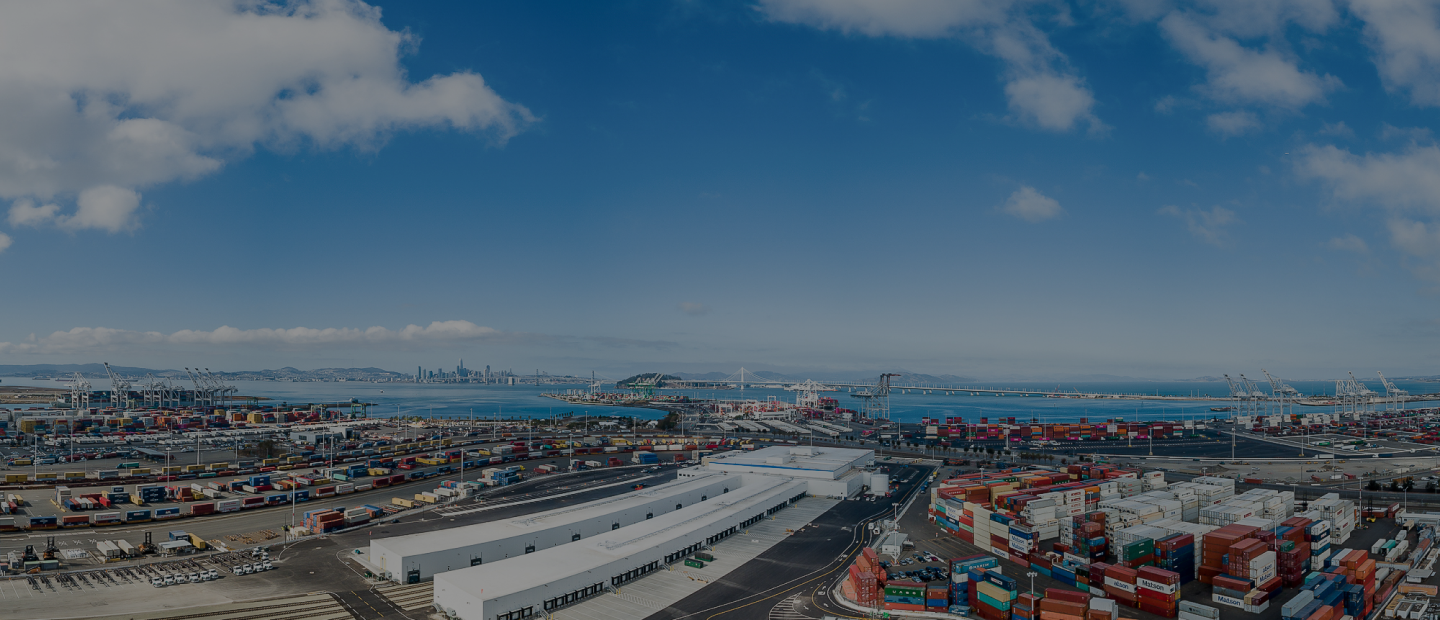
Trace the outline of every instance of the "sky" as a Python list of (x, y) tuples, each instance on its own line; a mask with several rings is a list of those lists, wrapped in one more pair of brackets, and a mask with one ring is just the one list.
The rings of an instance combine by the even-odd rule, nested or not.
[(982, 378), (1039, 379), (1098, 374), (1164, 379), (1258, 371), (1296, 379), (1440, 374), (1440, 150), (1433, 136), (1440, 104), (1440, 4), (1415, 0), (972, 0), (664, 0), (652, 2), (312, 2), (27, 3), (0, 8), (0, 287), (0, 364), (107, 362), (130, 366), (247, 369), (375, 366), (398, 371), (466, 365), (580, 374), (770, 370), (810, 373), (897, 370)]

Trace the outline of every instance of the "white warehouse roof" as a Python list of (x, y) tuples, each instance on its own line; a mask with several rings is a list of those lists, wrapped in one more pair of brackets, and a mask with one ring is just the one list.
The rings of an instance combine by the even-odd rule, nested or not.
[(855, 468), (864, 466), (874, 461), (874, 452), (870, 450), (824, 447), (786, 446), (773, 446), (749, 452), (736, 451), (711, 455), (704, 458), (704, 470), (714, 472), (766, 474), (829, 480), (838, 480)]
[(689, 506), (740, 488), (742, 478), (715, 473), (707, 473), (697, 477), (686, 478), (621, 495), (529, 515), (409, 535), (384, 538), (371, 541), (368, 562), (382, 574), (390, 572), (390, 579), (404, 581), (410, 570), (419, 570), (421, 580), (444, 571), (470, 567), (474, 561), (489, 563), (525, 554), (527, 549), (540, 550), (571, 543), (577, 535), (582, 539), (611, 531), (617, 523), (622, 527), (675, 511), (677, 505)]
[(556, 606), (566, 604), (659, 568), (661, 562), (675, 562), (707, 545), (747, 527), (806, 495), (807, 481), (776, 477), (760, 479), (707, 501), (581, 542), (570, 543), (504, 561), (436, 574), (434, 590), (435, 603), (463, 620), (531, 617), (522, 612), (527, 609), (537, 617)]

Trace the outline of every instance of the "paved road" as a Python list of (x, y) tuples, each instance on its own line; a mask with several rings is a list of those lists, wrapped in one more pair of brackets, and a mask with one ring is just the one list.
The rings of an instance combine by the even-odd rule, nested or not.
[[(121, 526), (4, 534), (0, 539), (0, 554), (10, 551), (22, 551), (26, 545), (42, 546), (47, 537), (56, 536), (59, 548), (92, 550), (99, 541), (124, 539), (138, 545), (148, 530), (159, 543), (168, 531), (181, 530), (199, 535), (207, 540), (225, 540), (224, 536), (268, 530), (279, 533), (291, 522), (292, 512), (289, 505), (220, 515)], [(564, 492), (587, 485), (598, 485), (638, 475), (639, 468), (619, 468), (558, 475), (539, 475), (520, 485), (490, 489), (482, 499), (487, 503), (526, 499), (553, 492)], [(407, 497), (438, 484), (437, 478), (406, 485), (300, 503), (294, 508), (296, 519), (304, 511), (333, 506), (353, 506), (365, 503), (387, 503), (390, 498), (398, 495)], [(658, 477), (646, 482), (653, 484), (674, 478), (674, 467), (664, 467)], [(416, 516), (403, 516), (401, 521), (425, 521), (439, 518), (427, 512)], [(600, 497), (626, 490), (622, 487), (598, 490)], [(531, 512), (545, 509), (534, 507), (541, 504), (529, 504), (523, 512)], [(268, 544), (282, 543), (284, 539), (273, 539)], [(476, 505), (472, 500), (458, 505)], [(479, 521), (488, 520), (477, 516), (472, 518)], [(461, 523), (472, 519), (462, 518)]]
[[(892, 475), (900, 476), (907, 469), (915, 472), (914, 478), (902, 486), (896, 497), (886, 501), (847, 500), (836, 505), (803, 529), (724, 577), (665, 609), (648, 616), (648, 620), (711, 619), (746, 620), (764, 617), (776, 606), (798, 597), (809, 597), (817, 587), (828, 587), (853, 561), (860, 548), (869, 543), (872, 535), (863, 525), (874, 519), (892, 514), (894, 505), (903, 502), (918, 486), (932, 468), (920, 466), (891, 466)], [(799, 617), (810, 617), (802, 610), (791, 610)]]

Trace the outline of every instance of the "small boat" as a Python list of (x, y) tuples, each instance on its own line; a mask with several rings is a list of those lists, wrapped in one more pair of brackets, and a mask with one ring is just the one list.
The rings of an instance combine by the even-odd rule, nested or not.
[(1210, 411), (1215, 412), (1224, 412), (1235, 411), (1237, 408), (1233, 406), (1226, 406), (1224, 407), (1214, 407), (1210, 408)]

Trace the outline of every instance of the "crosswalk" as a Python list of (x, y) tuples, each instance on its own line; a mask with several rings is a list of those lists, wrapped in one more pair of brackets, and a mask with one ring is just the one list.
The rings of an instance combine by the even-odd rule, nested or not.
[(433, 602), (433, 581), (422, 582), (424, 583), (386, 586), (377, 588), (374, 591), (397, 607), (407, 612), (430, 608)]
[(768, 612), (767, 620), (814, 620), (814, 616), (809, 615), (798, 610), (797, 606), (802, 602), (798, 595), (787, 598), (776, 605)]

